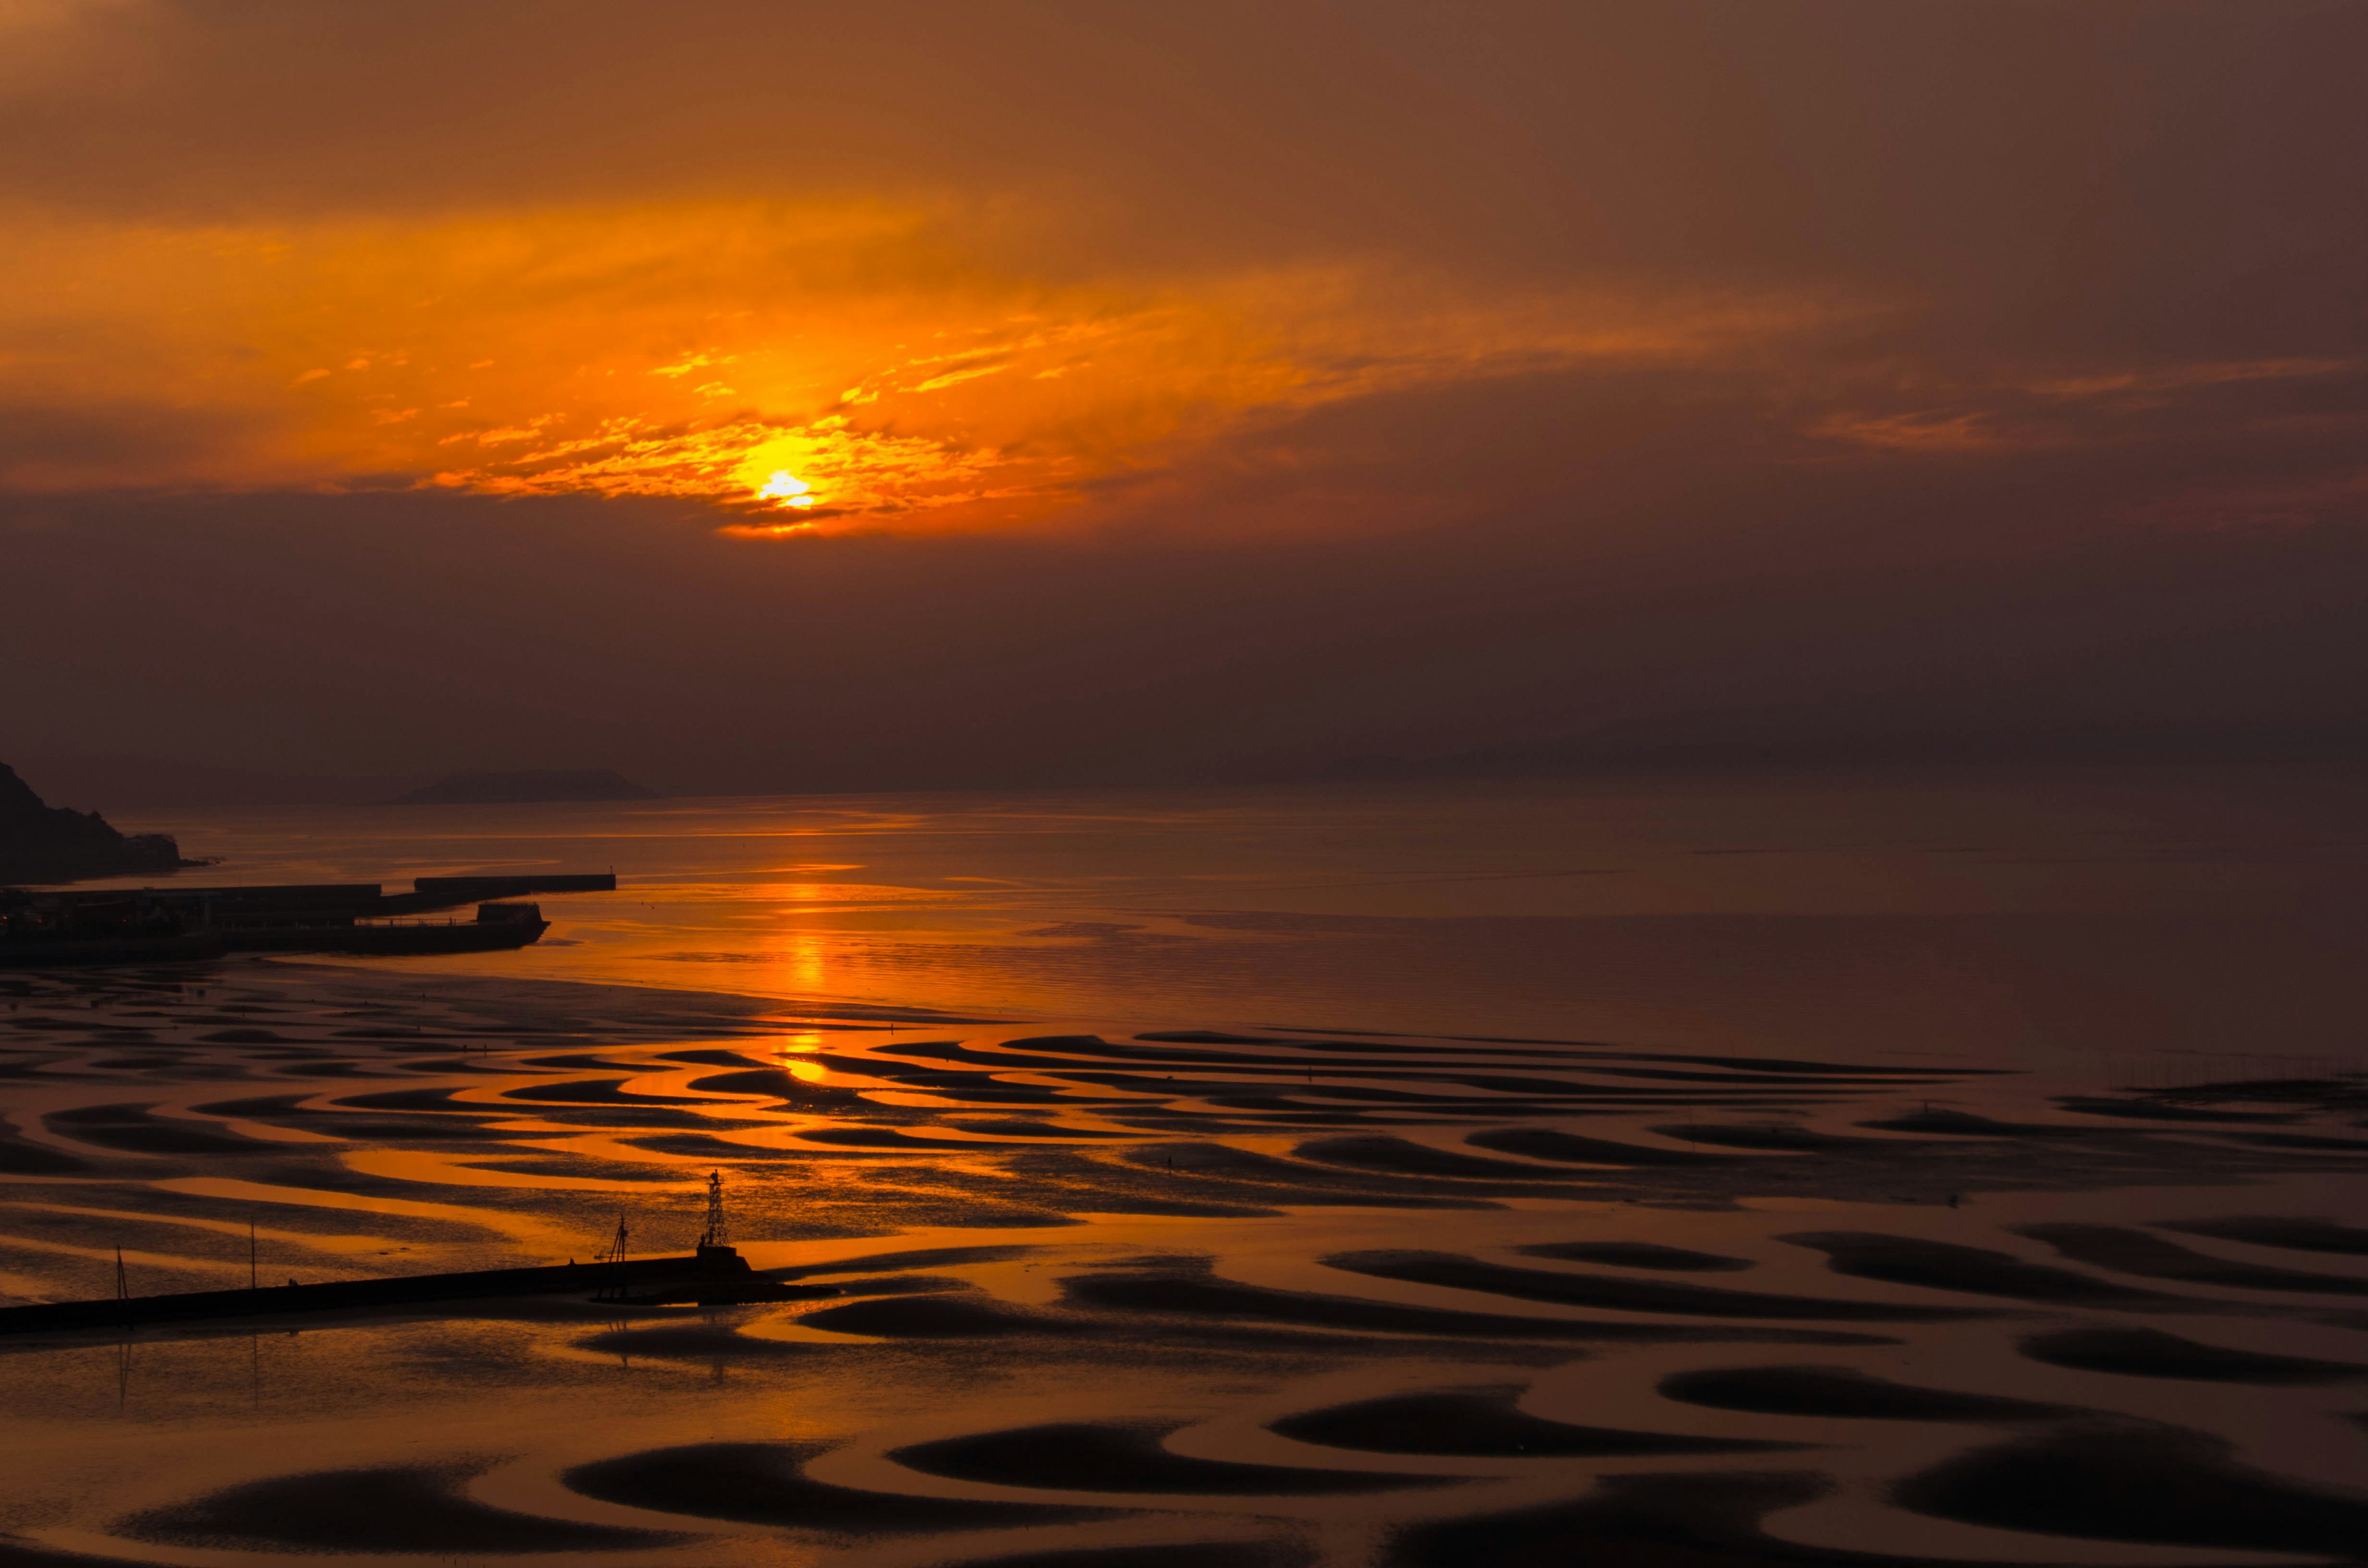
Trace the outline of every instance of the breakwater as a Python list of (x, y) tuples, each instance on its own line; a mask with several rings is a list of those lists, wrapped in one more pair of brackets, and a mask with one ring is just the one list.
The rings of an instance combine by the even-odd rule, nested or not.
[(28, 1304), (0, 1309), (0, 1335), (103, 1330), (250, 1317), (406, 1307), (505, 1298), (576, 1294), (633, 1306), (692, 1301), (699, 1304), (808, 1299), (837, 1294), (834, 1287), (785, 1285), (756, 1273), (734, 1248), (707, 1246), (693, 1255), (365, 1279), (256, 1286), (242, 1289)]

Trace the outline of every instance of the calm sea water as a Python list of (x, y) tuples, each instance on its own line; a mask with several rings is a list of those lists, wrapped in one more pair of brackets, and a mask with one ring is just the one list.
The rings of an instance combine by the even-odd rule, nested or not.
[(2351, 981), (2367, 932), (2368, 790), (2357, 774), (2115, 770), (1964, 776), (1637, 778), (1573, 785), (695, 799), (628, 805), (184, 812), (128, 825), (178, 830), (188, 852), (222, 858), (194, 881), (381, 880), (508, 869), (616, 869), (618, 894), (543, 900), (552, 936), (525, 953), (409, 962), (419, 968), (888, 1004), (983, 1015), (1578, 1038), (1759, 1052), (1827, 1050), (2028, 1064), (2074, 1052), (2146, 1056), (2151, 1073), (2225, 1072), (2248, 1059), (2367, 1055)]

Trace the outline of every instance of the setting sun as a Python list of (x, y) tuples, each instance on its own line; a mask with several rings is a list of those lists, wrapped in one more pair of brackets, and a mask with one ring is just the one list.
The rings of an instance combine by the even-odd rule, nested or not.
[(773, 472), (757, 493), (759, 497), (773, 500), (782, 506), (800, 508), (810, 507), (815, 504), (810, 485), (787, 470), (780, 470)]

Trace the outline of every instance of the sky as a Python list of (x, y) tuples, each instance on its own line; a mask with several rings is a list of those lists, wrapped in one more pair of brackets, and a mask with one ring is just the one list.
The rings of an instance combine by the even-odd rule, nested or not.
[(1604, 732), (1729, 740), (1936, 736), (2004, 755), (2141, 735), (2223, 755), (2357, 749), (2368, 742), (2368, 6), (2331, 0), (1686, 0), (1141, 4), (439, 4), (0, 0), (0, 749), (25, 772), (121, 801), (328, 790), (463, 767), (609, 767), (679, 793), (1290, 777), (1373, 752), (1417, 757)]

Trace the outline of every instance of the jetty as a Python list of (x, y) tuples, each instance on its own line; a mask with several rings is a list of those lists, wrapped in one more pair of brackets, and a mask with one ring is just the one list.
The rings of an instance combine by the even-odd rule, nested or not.
[(368, 1279), (254, 1286), (241, 1289), (0, 1307), (0, 1335), (116, 1329), (234, 1319), (424, 1306), (504, 1298), (579, 1295), (587, 1301), (633, 1305), (687, 1304), (712, 1305), (812, 1299), (838, 1294), (835, 1287), (786, 1285), (756, 1273), (734, 1247), (701, 1247), (692, 1255)]
[[(0, 967), (175, 961), (246, 951), (323, 952), (391, 956), (495, 950), (530, 946), (550, 927), (537, 903), (515, 902), (534, 894), (614, 892), (614, 873), (554, 873), (504, 876), (418, 877), (408, 892), (386, 892), (380, 883), (294, 884), (47, 891), (0, 890)], [(474, 903), (474, 919), (428, 917)]]
[(841, 1293), (836, 1286), (787, 1284), (756, 1272), (726, 1237), (720, 1172), (708, 1181), (707, 1228), (692, 1254), (635, 1258), (624, 1255), (629, 1233), (621, 1220), (611, 1249), (590, 1263), (521, 1267), (272, 1286), (262, 1284), (251, 1258), (248, 1288), (142, 1296), (130, 1295), (119, 1257), (116, 1297), (89, 1301), (34, 1303), (0, 1308), (0, 1336), (48, 1333), (109, 1332), (138, 1327), (287, 1315), (408, 1308), (517, 1297), (580, 1296), (587, 1301), (633, 1306), (691, 1304), (704, 1306), (819, 1299)]

